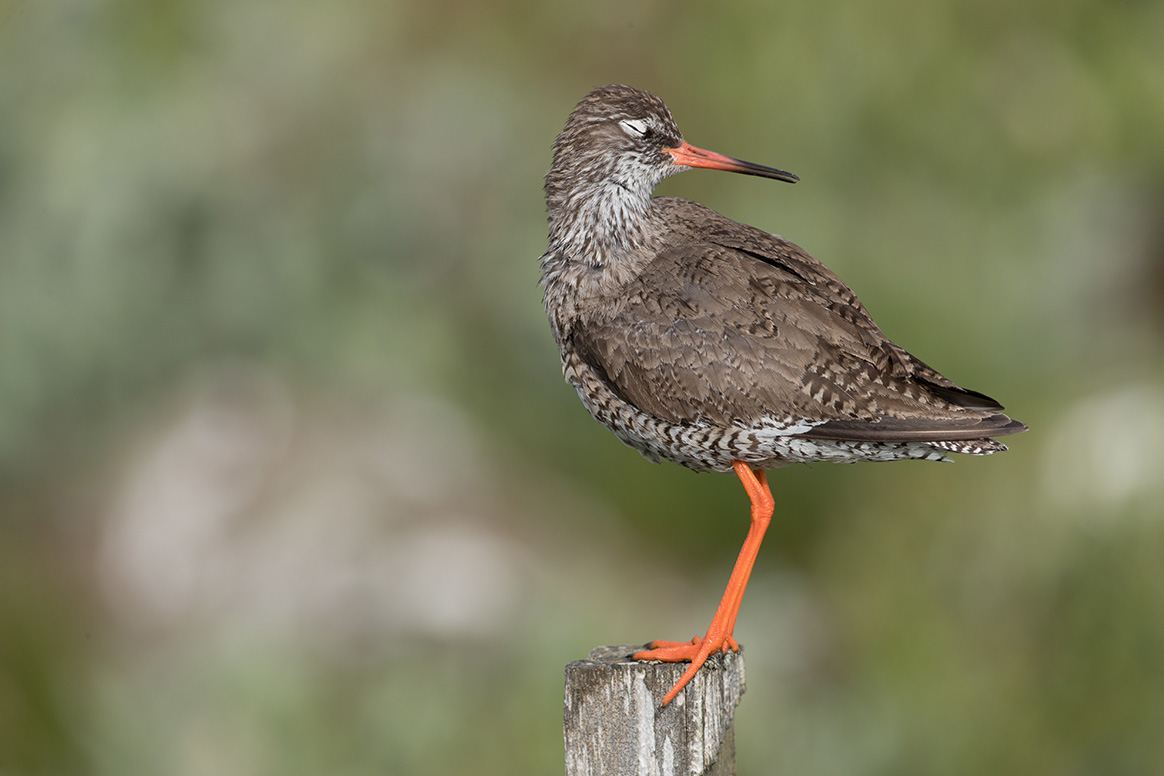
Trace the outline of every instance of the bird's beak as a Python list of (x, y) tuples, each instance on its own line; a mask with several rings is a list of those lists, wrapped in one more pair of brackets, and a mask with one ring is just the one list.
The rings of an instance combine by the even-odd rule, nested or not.
[(663, 148), (664, 151), (672, 156), (675, 164), (688, 167), (696, 167), (721, 170), (769, 178), (794, 183), (799, 180), (798, 176), (785, 171), (737, 159), (693, 146), (684, 141), (677, 148)]

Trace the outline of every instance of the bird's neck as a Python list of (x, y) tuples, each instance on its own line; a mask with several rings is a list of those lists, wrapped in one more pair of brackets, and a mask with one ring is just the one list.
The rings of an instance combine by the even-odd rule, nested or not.
[(589, 298), (614, 295), (639, 275), (646, 264), (657, 253), (660, 233), (649, 190), (639, 190), (610, 181), (605, 181), (588, 188), (556, 193), (547, 185), (547, 199), (549, 215), (549, 248), (542, 258), (542, 280), (548, 309), (553, 303), (559, 314), (569, 315), (577, 302)]
[(609, 254), (635, 249), (644, 241), (651, 208), (651, 187), (629, 176), (623, 182), (614, 177), (569, 187), (556, 188), (551, 180), (547, 180), (547, 205), (550, 229), (550, 245), (566, 250), (578, 258), (595, 264), (610, 259)]

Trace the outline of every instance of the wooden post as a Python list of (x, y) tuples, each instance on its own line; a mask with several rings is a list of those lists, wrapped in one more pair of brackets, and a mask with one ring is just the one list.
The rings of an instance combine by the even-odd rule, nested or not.
[(660, 707), (660, 700), (690, 664), (630, 661), (629, 656), (643, 647), (616, 646), (594, 648), (587, 659), (570, 663), (565, 670), (564, 724), (566, 776), (671, 776), (675, 775), (726, 776), (735, 775), (733, 715), (745, 688), (743, 653), (713, 654), (684, 690), (665, 708)]

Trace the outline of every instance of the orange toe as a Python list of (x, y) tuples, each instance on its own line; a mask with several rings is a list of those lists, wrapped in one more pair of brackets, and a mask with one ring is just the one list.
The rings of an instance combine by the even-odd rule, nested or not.
[(678, 681), (662, 699), (662, 706), (669, 704), (696, 674), (710, 655), (718, 651), (739, 651), (738, 643), (729, 635), (722, 634), (718, 635), (710, 633), (707, 637), (696, 637), (689, 642), (655, 641), (651, 643), (652, 649), (639, 651), (632, 656), (636, 660), (655, 660), (665, 662), (679, 662), (690, 661), (691, 665), (686, 670)]
[(680, 662), (692, 660), (698, 653), (702, 638), (696, 637), (690, 641), (684, 642), (657, 640), (650, 643), (650, 649), (642, 650), (633, 655), (633, 660), (653, 660), (665, 662)]
[[(635, 660), (654, 660), (664, 662), (682, 662), (696, 659), (704, 645), (705, 637), (696, 637), (689, 641), (681, 642), (677, 641), (657, 640), (651, 642), (648, 649), (640, 650), (631, 657)], [(720, 644), (712, 644), (709, 654), (719, 651), (726, 652), (730, 651), (739, 652), (740, 648), (735, 639), (730, 636), (725, 636)]]

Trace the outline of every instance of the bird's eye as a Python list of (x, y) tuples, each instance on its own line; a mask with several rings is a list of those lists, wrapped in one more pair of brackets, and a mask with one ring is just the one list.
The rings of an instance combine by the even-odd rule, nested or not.
[(619, 122), (620, 127), (629, 135), (636, 138), (646, 137), (650, 132), (650, 128), (646, 121), (641, 119), (627, 119)]

